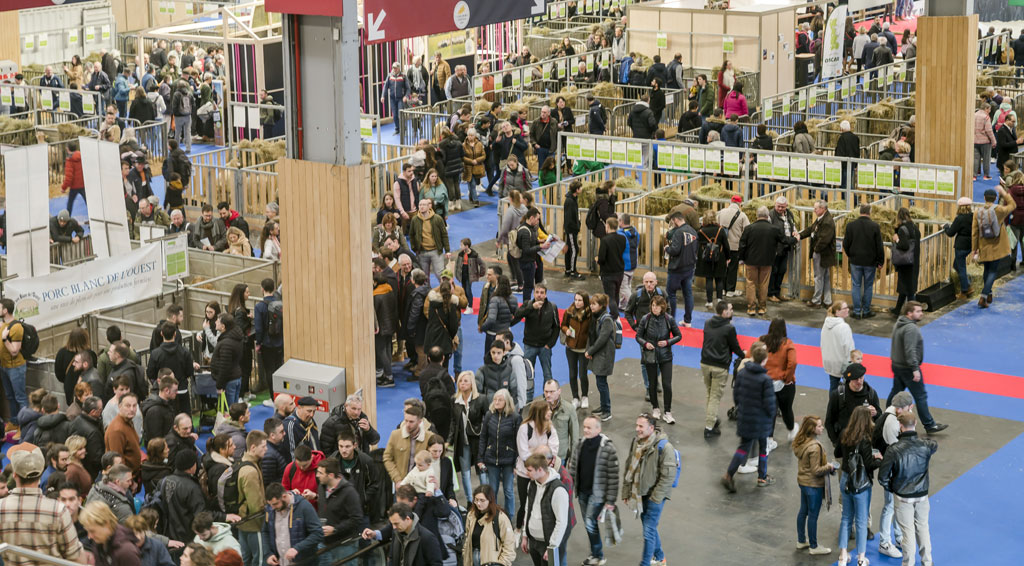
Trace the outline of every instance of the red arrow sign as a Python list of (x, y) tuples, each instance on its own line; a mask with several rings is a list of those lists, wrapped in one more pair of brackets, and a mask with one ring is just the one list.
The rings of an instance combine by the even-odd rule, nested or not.
[(364, 0), (366, 39), (368, 44), (428, 35), (527, 17), (544, 14), (546, 0), (431, 0), (429, 10), (410, 9), (410, 0)]
[(297, 15), (310, 15), (323, 16), (342, 17), (343, 13), (343, 4), (342, 0), (265, 0), (265, 7), (266, 11)]

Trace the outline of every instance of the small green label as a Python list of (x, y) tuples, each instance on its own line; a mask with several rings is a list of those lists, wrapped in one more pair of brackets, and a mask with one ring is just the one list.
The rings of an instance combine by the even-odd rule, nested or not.
[(660, 169), (671, 169), (673, 162), (673, 148), (670, 146), (666, 146), (662, 145), (657, 148), (658, 153), (657, 160), (657, 167)]
[(684, 171), (689, 169), (689, 149), (685, 147), (674, 147), (673, 163), (674, 169)]
[(839, 185), (842, 181), (842, 171), (843, 163), (839, 161), (832, 161), (830, 160), (825, 162), (825, 182), (829, 185)]
[(875, 187), (875, 169), (873, 164), (862, 164), (857, 167), (857, 185), (858, 189), (869, 189)]

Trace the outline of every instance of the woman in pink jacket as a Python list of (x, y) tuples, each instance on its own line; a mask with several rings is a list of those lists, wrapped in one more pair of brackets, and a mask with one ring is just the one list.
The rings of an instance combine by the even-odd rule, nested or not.
[(979, 100), (977, 109), (974, 115), (974, 167), (973, 179), (976, 180), (977, 176), (983, 172), (985, 180), (990, 180), (990, 166), (992, 149), (996, 144), (996, 140), (989, 116), (987, 103)]
[(732, 89), (725, 97), (723, 104), (723, 112), (726, 119), (735, 114), (736, 116), (741, 117), (749, 115), (748, 107), (746, 98), (743, 94), (743, 81), (736, 81)]

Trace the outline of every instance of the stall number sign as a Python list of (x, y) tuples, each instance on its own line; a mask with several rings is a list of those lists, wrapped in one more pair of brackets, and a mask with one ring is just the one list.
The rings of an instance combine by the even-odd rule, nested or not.
[(373, 123), (370, 118), (366, 118), (360, 117), (360, 135), (363, 137), (371, 137), (373, 133)]
[(660, 49), (668, 49), (668, 39), (666, 33), (657, 33), (657, 47)]
[(67, 32), (68, 38), (68, 45), (74, 45), (78, 43), (78, 30), (71, 30)]
[(773, 101), (770, 99), (765, 99), (762, 106), (763, 110), (764, 119), (769, 120), (773, 117)]
[(729, 54), (734, 53), (734, 38), (731, 36), (723, 36), (723, 52)]
[(177, 279), (188, 276), (187, 241), (187, 233), (182, 232), (175, 238), (161, 241), (164, 259), (165, 277), (168, 279)]
[(484, 88), (483, 83), (483, 79), (479, 76), (474, 76), (474, 92), (476, 97), (482, 96)]
[(110, 26), (108, 25), (103, 25), (101, 28), (101, 40), (106, 40), (110, 38)]

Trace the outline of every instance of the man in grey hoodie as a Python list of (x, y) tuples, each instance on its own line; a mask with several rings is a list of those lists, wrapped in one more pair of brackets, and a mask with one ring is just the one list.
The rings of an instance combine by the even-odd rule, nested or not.
[(918, 414), (928, 433), (932, 434), (947, 429), (948, 425), (935, 422), (929, 411), (927, 403), (927, 394), (920, 366), (923, 362), (924, 343), (921, 333), (916, 323), (923, 317), (923, 308), (921, 303), (909, 300), (904, 307), (903, 312), (895, 324), (892, 335), (891, 350), (891, 365), (894, 377), (892, 389), (887, 399), (887, 404), (891, 404), (894, 396), (905, 389), (909, 390), (914, 399)]

